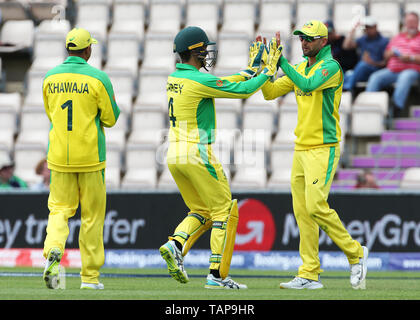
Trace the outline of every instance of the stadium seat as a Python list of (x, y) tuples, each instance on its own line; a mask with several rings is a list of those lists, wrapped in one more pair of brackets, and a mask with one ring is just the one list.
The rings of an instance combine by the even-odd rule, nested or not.
[(133, 144), (131, 145), (127, 145), (125, 157), (125, 169), (138, 168), (157, 168), (156, 157), (156, 146), (149, 144)]
[(123, 111), (120, 114), (116, 124), (110, 128), (105, 128), (106, 144), (107, 148), (118, 149), (121, 151), (125, 150), (126, 140), (126, 135), (129, 130), (128, 119), (130, 115)]
[(17, 130), (17, 117), (16, 112), (13, 107), (9, 106), (0, 106), (0, 145), (2, 149), (6, 149), (10, 152), (13, 148), (14, 142), (14, 136)]
[(275, 119), (277, 115), (277, 108), (268, 105), (266, 106), (245, 106), (243, 112), (243, 121), (242, 126), (244, 137), (246, 137), (245, 133), (248, 131), (249, 133), (248, 138), (257, 141), (258, 144), (263, 144), (267, 148), (271, 145), (272, 136), (276, 129), (275, 126)]
[(120, 187), (121, 181), (122, 157), (122, 151), (117, 147), (107, 147), (106, 154), (106, 159), (105, 180), (107, 189), (117, 189)]
[(105, 170), (105, 181), (107, 190), (117, 190), (120, 188), (121, 182), (121, 172), (119, 168), (111, 167), (112, 168), (107, 167)]
[(146, 0), (115, 0), (113, 7), (113, 22), (110, 30), (110, 34), (117, 33), (124, 33), (133, 34), (141, 41), (143, 40), (145, 31), (146, 7)]
[(218, 56), (215, 71), (232, 70), (235, 72), (237, 72), (246, 68), (248, 59), (248, 52), (250, 44), (251, 39), (246, 34), (242, 33), (226, 33), (220, 32), (219, 37), (217, 42), (218, 50)]
[(0, 93), (0, 110), (4, 107), (11, 107), (15, 112), (16, 113), (20, 112), (20, 111), (22, 100), (21, 94), (19, 92), (5, 93), (1, 92), (3, 93)]
[(107, 146), (106, 155), (106, 165), (107, 169), (111, 168), (115, 168), (119, 170), (121, 170), (122, 166), (122, 154), (121, 150), (117, 147), (111, 146)]
[(157, 182), (157, 170), (154, 168), (133, 168), (127, 170), (124, 176), (121, 181), (121, 190), (139, 190), (137, 189), (146, 190), (152, 190), (156, 188)]
[(222, 15), (223, 19), (222, 26), (220, 32), (227, 33), (245, 33), (250, 39), (254, 38), (256, 19), (256, 4), (259, 2), (255, 0), (225, 0), (223, 6), (223, 13)]
[(133, 76), (131, 72), (127, 70), (123, 71), (115, 70), (106, 70), (107, 73), (112, 84), (116, 102), (120, 109), (121, 110), (129, 115), (132, 112), (133, 98), (135, 94), (135, 81)]
[(286, 142), (284, 143), (273, 143), (270, 150), (270, 171), (274, 172), (278, 170), (289, 169), (289, 171), (292, 167), (292, 163), (294, 152), (294, 142)]
[(35, 32), (37, 34), (57, 34), (65, 38), (67, 34), (71, 29), (70, 21), (68, 20), (63, 19), (59, 20), (51, 19), (53, 20), (45, 20), (41, 21), (39, 25), (36, 27)]
[(42, 21), (57, 18), (61, 16), (63, 18), (65, 15), (65, 10), (64, 6), (59, 5), (57, 1), (44, 1), (37, 0), (28, 2), (28, 10), (33, 18), (37, 24)]
[(128, 34), (119, 34), (113, 33), (108, 36), (107, 56), (107, 60), (104, 69), (106, 72), (110, 70), (120, 70), (127, 71), (131, 72), (132, 76), (136, 78), (138, 71), (138, 67), (140, 55), (140, 43), (136, 35)]
[(211, 41), (215, 41), (217, 38), (218, 30), (218, 26), (220, 22), (220, 13), (219, 15), (220, 6), (218, 2), (213, 0), (189, 0), (186, 6), (186, 17), (185, 26), (196, 26), (200, 27), (204, 30)]
[(37, 34), (35, 37), (34, 46), (34, 50), (33, 61), (30, 69), (34, 71), (42, 71), (46, 72), (50, 69), (64, 62), (67, 56), (65, 49), (65, 39), (62, 35), (48, 34)]
[(84, 28), (90, 32), (93, 37), (97, 38), (98, 41), (104, 41), (107, 36), (107, 29), (110, 22), (110, 3), (106, 0), (79, 0), (77, 6), (77, 17), (75, 26), (78, 27)]
[(51, 126), (51, 124), (47, 116), (43, 107), (27, 107), (22, 110), (20, 121), (20, 128), (18, 136), (16, 142), (16, 147), (26, 145), (38, 145), (46, 150), (48, 146), (48, 137)]
[(261, 90), (259, 90), (256, 92), (250, 97), (244, 100), (244, 106), (251, 106), (255, 107), (260, 106), (270, 106), (274, 108), (278, 108), (278, 99), (270, 100), (265, 100), (263, 94)]
[(228, 170), (230, 175), (230, 168), (232, 164), (232, 144), (229, 143), (224, 140), (220, 140), (222, 141), (217, 142), (212, 145), (212, 149), (213, 153), (220, 162), (222, 165), (224, 169)]
[(156, 186), (157, 178), (156, 147), (152, 145), (142, 144), (136, 145), (127, 145), (125, 156), (125, 174), (121, 182), (121, 186), (123, 189), (144, 188), (153, 188)]
[(29, 19), (29, 14), (25, 7), (24, 3), (19, 1), (3, 1), (1, 2), (0, 3), (0, 11), (2, 14), (2, 22), (4, 23), (11, 20), (25, 20)]
[(420, 0), (405, 0), (402, 4), (403, 8), (403, 12), (406, 13), (411, 12), (415, 12), (420, 13)]
[(149, 69), (154, 70), (158, 69), (163, 70), (170, 72), (175, 69), (175, 62), (176, 56), (173, 52), (173, 41), (174, 39), (172, 35), (167, 33), (165, 34), (160, 34), (152, 33), (148, 32), (146, 35), (143, 48), (142, 64), (141, 69), (144, 70), (148, 70)]
[(353, 104), (352, 110), (351, 129), (351, 134), (354, 136), (378, 136), (385, 130), (385, 120), (388, 114), (389, 96), (385, 90), (380, 92), (361, 92), (356, 98)]
[(33, 106), (44, 107), (42, 90), (43, 82), (46, 72), (44, 71), (28, 71), (25, 76), (25, 94), (22, 108), (29, 106)]
[[(332, 5), (333, 5), (333, 20), (335, 31), (340, 34), (345, 35), (351, 30), (356, 23), (360, 19), (367, 14), (367, 6), (368, 0), (335, 0)], [(362, 29), (358, 28), (356, 32), (356, 36), (358, 37), (362, 35)]]
[(154, 106), (164, 111), (167, 111), (168, 107), (167, 97), (166, 92), (166, 86), (167, 80), (169, 73), (166, 71), (157, 70), (155, 71), (149, 70), (145, 70), (141, 69), (139, 75), (139, 85), (138, 94), (134, 105), (135, 107), (150, 106)]
[[(293, 142), (295, 138), (294, 131), (296, 127), (297, 123), (297, 106), (296, 102), (293, 104), (294, 93), (289, 93), (283, 100), (283, 101), (279, 108), (278, 123), (278, 130), (273, 142)], [(288, 99), (290, 101), (284, 101)]]
[(35, 168), (38, 162), (42, 159), (46, 157), (46, 149), (36, 144), (33, 145), (28, 145), (16, 146), (14, 153), (15, 171), (15, 175), (17, 176), (29, 184), (35, 183), (39, 181), (39, 177), (35, 172)]
[(287, 41), (287, 45), (289, 49), (287, 55), (285, 55), (290, 64), (294, 65), (300, 63), (304, 61), (301, 43), (298, 36), (291, 36)]
[(266, 171), (264, 167), (244, 167), (240, 166), (242, 167), (237, 168), (236, 172), (231, 182), (231, 186), (232, 190), (256, 190), (265, 189), (267, 182), (267, 176)]
[[(239, 125), (239, 114), (235, 106), (227, 105), (222, 104), (222, 105), (217, 104), (216, 108), (216, 114), (217, 130), (235, 130), (239, 128), (238, 123)], [(216, 104), (219, 101), (217, 100), (216, 100)]]
[(296, 28), (300, 28), (306, 23), (311, 20), (316, 20), (325, 21), (330, 18), (330, 6), (331, 0), (297, 0), (296, 5)]
[(102, 64), (103, 66), (104, 54), (106, 44), (101, 41), (97, 43), (92, 46), (92, 52), (90, 57), (88, 61), (88, 64), (96, 68), (101, 70), (103, 69)]
[(369, 14), (376, 18), (377, 18), (377, 28), (384, 36), (391, 37), (395, 36), (400, 30), (400, 23), (401, 5), (401, 1), (391, 0), (370, 0), (369, 5)]
[(12, 44), (24, 48), (32, 48), (33, 46), (35, 28), (34, 24), (32, 20), (7, 20), (3, 25), (0, 34), (0, 42), (4, 44)]
[(229, 105), (225, 105), (217, 105), (216, 110), (216, 142), (222, 143), (231, 146), (234, 142), (234, 140), (240, 131), (239, 126), (239, 114), (236, 108)]
[(178, 191), (178, 188), (167, 166), (165, 166), (165, 167), (159, 178), (159, 180), (157, 184), (157, 187), (159, 190)]
[(236, 169), (244, 167), (251, 168), (265, 168), (267, 163), (266, 153), (265, 146), (260, 144), (255, 140), (251, 142), (251, 139), (247, 139), (246, 132), (244, 135), (237, 138), (233, 147), (234, 164)]
[(155, 33), (164, 33), (172, 35), (172, 38), (179, 31), (182, 23), (182, 5), (181, 0), (151, 0), (149, 6), (149, 15), (148, 32)]
[(291, 32), (291, 28), (293, 21), (293, 12), (295, 0), (262, 0), (261, 3), (259, 22), (256, 34), (267, 38), (267, 42), (274, 36), (277, 31), (280, 31), (281, 37), (283, 40), (290, 36)]
[(160, 108), (152, 107), (144, 107), (140, 108), (136, 108), (133, 110), (132, 121), (132, 126), (131, 133), (128, 139), (128, 144), (133, 144), (146, 143), (155, 145), (156, 147), (162, 143), (162, 139), (167, 130), (165, 125), (166, 123), (166, 115)]
[(404, 173), (403, 177), (400, 184), (400, 188), (403, 189), (407, 189), (418, 190), (420, 187), (420, 168), (418, 167), (413, 167), (411, 168), (407, 168)]
[(279, 168), (272, 172), (267, 182), (267, 188), (271, 190), (273, 189), (284, 190), (290, 190), (291, 184), (291, 169), (289, 168)]

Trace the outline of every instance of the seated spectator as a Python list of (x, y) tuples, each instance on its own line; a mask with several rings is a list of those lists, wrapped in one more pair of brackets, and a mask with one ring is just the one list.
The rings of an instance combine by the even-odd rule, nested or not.
[(358, 61), (358, 57), (356, 49), (350, 49), (348, 50), (343, 48), (343, 44), (344, 42), (345, 36), (339, 34), (335, 31), (333, 22), (329, 20), (324, 23), (328, 29), (328, 44), (331, 45), (331, 50), (333, 58), (338, 61), (342, 68), (345, 73), (348, 70), (353, 69)]
[(31, 189), (40, 191), (49, 190), (50, 182), (50, 171), (48, 168), (48, 164), (46, 159), (45, 158), (41, 160), (40, 160), (37, 165), (35, 169), (36, 174), (42, 177), (42, 181), (32, 186)]
[(371, 92), (376, 91), (380, 91), (393, 84), (395, 85), (391, 101), (393, 115), (397, 117), (401, 116), (411, 89), (412, 85), (418, 81), (420, 77), (420, 44), (419, 17), (417, 13), (412, 12), (405, 14), (404, 23), (404, 30), (400, 33), (391, 39), (387, 46), (384, 56), (386, 63), (386, 68), (373, 72), (369, 79), (365, 90)]
[(389, 41), (388, 38), (382, 36), (377, 29), (377, 21), (371, 16), (367, 16), (364, 20), (364, 35), (355, 40), (354, 36), (357, 29), (360, 25), (358, 22), (352, 29), (346, 37), (343, 44), (343, 49), (358, 49), (359, 51), (360, 59), (353, 71), (349, 71), (345, 76), (344, 81), (343, 90), (352, 91), (358, 82), (367, 81), (372, 73), (384, 67), (385, 67), (384, 52)]
[(365, 170), (365, 171), (357, 176), (357, 182), (355, 186), (356, 189), (367, 188), (375, 189), (379, 189), (379, 186), (377, 185), (375, 177), (373, 173), (369, 170)]
[(0, 155), (0, 189), (23, 188), (27, 188), (27, 184), (23, 180), (18, 177), (14, 175), (14, 164), (12, 160), (11, 160), (9, 156), (6, 156)]

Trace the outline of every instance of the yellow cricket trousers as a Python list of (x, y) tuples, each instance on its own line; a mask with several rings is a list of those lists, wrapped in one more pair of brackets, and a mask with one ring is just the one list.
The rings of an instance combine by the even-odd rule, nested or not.
[[(232, 199), (229, 185), (221, 164), (213, 153), (210, 145), (182, 142), (171, 142), (168, 150), (167, 159), (168, 167), (178, 187), (182, 197), (186, 205), (190, 210), (187, 217), (178, 225), (172, 237), (184, 244), (187, 239), (194, 233), (204, 226), (204, 219), (207, 220), (225, 222), (229, 215)], [(223, 252), (226, 232), (223, 229), (215, 228), (213, 224), (210, 243), (212, 254), (210, 258), (210, 269), (218, 269)]]
[(78, 207), (80, 201), (81, 211), (81, 225), (79, 235), (79, 245), (82, 265), (80, 274), (82, 282), (91, 283), (99, 283), (99, 270), (104, 263), (103, 230), (106, 206), (106, 189), (104, 179), (104, 170), (92, 172), (78, 173), (57, 172), (52, 170), (51, 173), (50, 192), (48, 200), (49, 214), (47, 229), (47, 235), (44, 244), (44, 249), (43, 253), (45, 258), (51, 248), (58, 247), (64, 252), (66, 240), (69, 234), (68, 219), (74, 216)]
[(359, 263), (359, 258), (363, 257), (363, 250), (359, 242), (353, 239), (344, 227), (335, 210), (330, 208), (327, 201), (333, 178), (339, 161), (340, 153), (339, 146), (334, 147), (323, 147), (300, 151), (296, 150), (294, 153), (291, 177), (291, 188), (294, 214), (299, 228), (300, 236), (300, 242), (299, 251), (303, 264), (299, 267), (298, 276), (304, 278), (314, 280), (318, 280), (318, 275), (323, 271), (320, 267), (319, 250), (319, 228), (321, 228), (346, 255), (350, 264)]

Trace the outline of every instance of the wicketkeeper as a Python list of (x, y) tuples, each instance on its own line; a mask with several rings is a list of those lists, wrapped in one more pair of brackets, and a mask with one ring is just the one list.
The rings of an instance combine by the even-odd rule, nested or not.
[[(207, 69), (215, 64), (217, 51), (207, 49), (209, 45), (214, 45), (203, 30), (197, 27), (187, 27), (178, 33), (174, 41), (174, 52), (178, 53), (182, 62), (176, 65), (176, 71), (168, 77), (167, 88), (169, 123), (170, 127), (169, 138), (170, 143), (167, 158), (168, 167), (189, 210), (187, 216), (176, 228), (169, 241), (160, 247), (160, 252), (168, 267), (169, 272), (173, 278), (182, 283), (187, 283), (188, 277), (183, 265), (183, 259), (198, 238), (211, 228), (210, 248), (211, 246), (210, 269), (205, 288), (246, 289), (246, 285), (235, 282), (228, 275), (234, 246), (237, 223), (239, 219), (237, 201), (232, 199), (229, 185), (220, 162), (212, 151), (212, 144), (215, 139), (216, 119), (214, 98), (227, 98), (240, 99), (247, 98), (257, 91), (277, 70), (277, 63), (281, 52), (273, 49), (268, 55), (262, 42), (255, 42), (251, 45), (248, 69), (229, 77), (219, 78), (211, 74), (199, 72), (201, 68)], [(267, 56), (267, 64), (259, 76), (255, 76), (260, 68), (263, 55)]]

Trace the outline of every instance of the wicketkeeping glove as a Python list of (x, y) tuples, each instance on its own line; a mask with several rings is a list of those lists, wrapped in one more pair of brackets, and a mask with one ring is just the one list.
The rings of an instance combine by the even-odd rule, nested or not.
[(273, 37), (269, 44), (269, 51), (267, 59), (267, 63), (262, 73), (268, 75), (266, 76), (274, 77), (276, 76), (279, 65), (280, 59), (282, 52), (283, 48), (280, 44), (275, 37)]
[(251, 45), (249, 49), (249, 57), (247, 69), (244, 70), (240, 72), (241, 75), (247, 78), (251, 78), (255, 76), (261, 71), (262, 67), (262, 58), (264, 53), (266, 49), (264, 44), (262, 42), (258, 41), (254, 41)]

